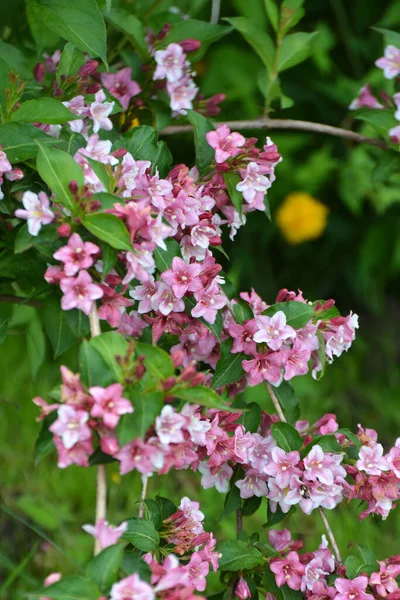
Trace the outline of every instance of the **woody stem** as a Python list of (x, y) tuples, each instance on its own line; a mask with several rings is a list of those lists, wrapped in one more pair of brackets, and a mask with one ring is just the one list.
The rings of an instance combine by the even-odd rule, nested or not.
[(139, 518), (143, 518), (144, 516), (145, 501), (147, 492), (148, 480), (148, 476), (144, 475), (142, 477), (142, 485), (141, 502), (139, 512)]

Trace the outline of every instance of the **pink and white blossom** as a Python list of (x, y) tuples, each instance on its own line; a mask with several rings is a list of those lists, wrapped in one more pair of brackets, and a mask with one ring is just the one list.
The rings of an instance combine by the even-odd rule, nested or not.
[(42, 226), (49, 224), (54, 220), (54, 215), (50, 208), (50, 202), (48, 196), (43, 192), (39, 192), (38, 194), (28, 191), (23, 194), (22, 202), (24, 206), (24, 209), (17, 209), (14, 214), (19, 218), (26, 219), (28, 223), (28, 231), (33, 236), (37, 236)]

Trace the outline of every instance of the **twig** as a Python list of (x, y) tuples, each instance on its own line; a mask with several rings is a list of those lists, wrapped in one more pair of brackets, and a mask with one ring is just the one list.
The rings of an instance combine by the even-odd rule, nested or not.
[[(106, 467), (103, 463), (97, 466), (97, 477), (96, 500), (96, 517), (95, 522), (97, 523), (101, 519), (106, 519), (107, 499), (107, 478)], [(100, 322), (99, 320), (96, 303), (94, 302), (89, 316), (91, 336), (95, 337), (101, 334)], [(94, 554), (96, 555), (102, 550), (97, 539), (95, 539)]]
[(145, 501), (147, 492), (148, 480), (148, 476), (146, 475), (142, 475), (142, 485), (141, 502), (138, 516), (142, 519), (144, 516)]
[(341, 565), (342, 561), (339, 549), (335, 538), (332, 530), (330, 526), (325, 513), (322, 507), (319, 507), (319, 511), (326, 530), (334, 551), (337, 562)]
[(243, 518), (242, 509), (237, 509), (236, 512), (236, 524), (237, 538), (242, 531), (243, 527)]
[[(359, 143), (363, 143), (385, 149), (389, 149), (389, 146), (384, 141), (364, 136), (354, 131), (323, 124), (299, 120), (285, 119), (272, 119), (268, 117), (260, 117), (262, 118), (251, 120), (246, 120), (228, 121), (224, 123), (231, 129), (233, 130), (266, 129), (299, 130), (339, 137)], [(167, 127), (159, 133), (163, 135), (174, 135), (184, 133), (192, 132), (192, 125), (177, 125)], [(214, 122), (216, 126), (223, 123)]]
[(220, 10), (221, 4), (221, 0), (212, 0), (212, 6), (210, 22), (212, 24), (217, 24), (219, 20)]
[(38, 308), (41, 308), (43, 304), (41, 301), (34, 300), (30, 300), (27, 298), (20, 297), (11, 295), (0, 295), (0, 302), (6, 302), (16, 304), (26, 305)]
[[(338, 564), (342, 563), (340, 552), (335, 538), (324, 511), (322, 507), (319, 507), (319, 511), (330, 541)], [(283, 422), (287, 422), (287, 421), (281, 407), (278, 399), (276, 396), (270, 383), (266, 381), (266, 386), (269, 394), (280, 419)]]

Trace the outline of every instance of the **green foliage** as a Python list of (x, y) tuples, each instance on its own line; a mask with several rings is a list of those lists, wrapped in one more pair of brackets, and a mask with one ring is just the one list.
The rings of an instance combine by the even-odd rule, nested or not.
[(127, 521), (128, 525), (127, 530), (122, 537), (138, 549), (144, 552), (149, 552), (155, 550), (160, 542), (160, 538), (153, 524), (150, 520), (132, 518)]
[(284, 302), (272, 305), (262, 313), (270, 317), (280, 311), (284, 313), (286, 317), (287, 324), (295, 328), (300, 328), (305, 326), (310, 320), (314, 314), (314, 308), (306, 303), (296, 301)]
[(122, 250), (133, 251), (132, 244), (131, 246), (129, 233), (126, 227), (118, 217), (112, 214), (106, 213), (92, 213), (87, 215), (83, 218), (82, 222), (85, 228), (102, 241), (106, 242), (112, 247), (118, 250)]
[(225, 540), (217, 544), (217, 551), (221, 553), (222, 557), (219, 561), (219, 568), (223, 571), (241, 571), (244, 569), (250, 569), (256, 566), (263, 564), (263, 558), (260, 552), (257, 548), (250, 546), (247, 542), (241, 541)]

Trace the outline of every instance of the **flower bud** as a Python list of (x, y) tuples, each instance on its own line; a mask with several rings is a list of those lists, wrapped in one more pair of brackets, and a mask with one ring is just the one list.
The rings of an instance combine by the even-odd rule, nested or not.
[(236, 596), (241, 600), (246, 600), (251, 597), (250, 589), (249, 589), (248, 585), (242, 576), (241, 576), (237, 585), (236, 584), (235, 592)]
[(99, 65), (98, 61), (94, 60), (88, 60), (78, 71), (78, 75), (82, 77), (85, 77), (89, 75), (93, 75), (96, 71)]
[(173, 388), (176, 383), (176, 378), (174, 377), (170, 377), (161, 383), (164, 390), (165, 392)]
[(76, 195), (77, 194), (79, 190), (78, 183), (74, 180), (68, 184), (69, 191), (74, 195)]
[(118, 442), (115, 438), (111, 437), (105, 437), (100, 439), (100, 445), (101, 449), (105, 454), (114, 455), (119, 451), (119, 447)]
[(86, 89), (86, 93), (89, 94), (95, 94), (99, 91), (101, 90), (101, 85), (97, 83), (91, 83)]
[(44, 64), (40, 62), (36, 64), (33, 70), (34, 79), (40, 84), (43, 80), (45, 76), (45, 68)]
[(197, 50), (201, 47), (201, 43), (200, 41), (195, 39), (189, 38), (178, 43), (185, 52), (192, 52)]
[(71, 233), (71, 228), (70, 224), (66, 223), (62, 223), (57, 229), (57, 230), (59, 237), (69, 237)]
[(119, 148), (110, 154), (116, 158), (120, 158), (126, 155), (127, 151), (128, 150), (124, 148)]
[(182, 365), (185, 357), (185, 353), (181, 350), (173, 350), (175, 351), (171, 351), (171, 357), (173, 362), (174, 368), (176, 368)]

